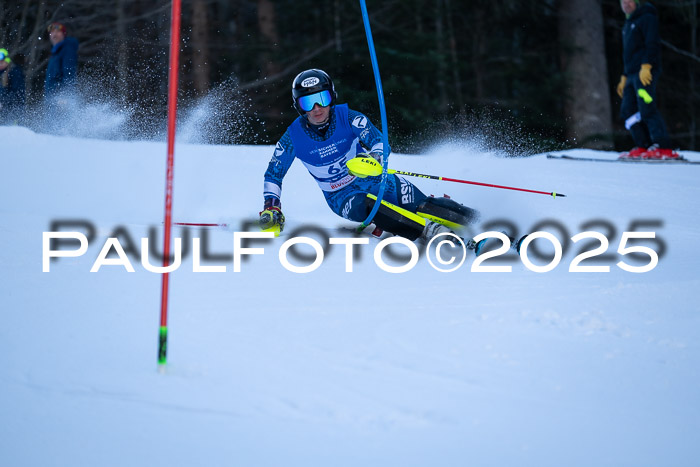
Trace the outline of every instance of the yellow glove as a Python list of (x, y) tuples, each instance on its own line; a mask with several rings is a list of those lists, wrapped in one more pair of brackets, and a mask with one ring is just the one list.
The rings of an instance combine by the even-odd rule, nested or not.
[(644, 86), (648, 86), (652, 81), (652, 76), (651, 71), (652, 65), (650, 64), (642, 64), (641, 69), (639, 73), (639, 77), (641, 82)]
[(285, 222), (285, 218), (280, 208), (276, 206), (266, 208), (260, 212), (260, 217), (259, 222), (261, 230), (265, 232), (273, 232), (277, 237), (283, 230)]
[(622, 98), (625, 85), (626, 85), (627, 79), (625, 75), (621, 75), (621, 77), (616, 89), (619, 97)]

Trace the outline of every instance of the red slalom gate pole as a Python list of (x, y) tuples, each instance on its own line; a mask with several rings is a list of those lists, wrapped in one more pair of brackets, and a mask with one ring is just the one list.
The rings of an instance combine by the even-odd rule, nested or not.
[[(179, 60), (181, 12), (181, 0), (172, 0), (171, 17), (171, 30), (169, 64), (168, 109), (167, 148), (167, 160), (165, 202), (164, 236), (163, 245), (163, 267), (167, 267), (169, 263), (172, 220), (172, 209), (174, 162), (174, 148), (176, 124)], [(169, 273), (165, 272), (162, 277), (161, 300), (161, 310), (159, 334), (158, 359), (159, 371), (164, 370), (167, 359), (167, 336), (168, 332), (167, 323), (169, 282)]]

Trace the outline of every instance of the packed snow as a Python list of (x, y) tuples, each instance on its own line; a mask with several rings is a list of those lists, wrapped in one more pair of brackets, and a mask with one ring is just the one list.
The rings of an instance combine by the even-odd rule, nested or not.
[[(350, 238), (354, 224), (333, 215), (304, 166), (296, 162), (283, 183), (283, 207), (288, 223), (281, 238), (249, 242), (265, 253), (245, 256), (239, 272), (233, 272), (234, 236), (257, 218), (262, 202), (262, 176), (274, 148), (268, 146), (175, 145), (174, 222), (227, 224), (219, 227), (173, 227), (188, 252), (170, 277), (168, 361), (164, 374), (156, 370), (162, 277), (141, 265), (141, 238), (148, 238), (155, 251), (162, 251), (166, 147), (159, 141), (113, 141), (41, 134), (22, 127), (1, 127), (3, 181), (0, 185), (0, 466), (307, 465), (445, 466), (484, 465), (587, 466), (695, 465), (700, 457), (700, 249), (700, 166), (610, 164), (549, 160), (543, 155), (514, 158), (484, 151), (466, 141), (444, 144), (422, 154), (392, 154), (389, 168), (565, 194), (557, 197), (415, 178), (409, 179), (427, 194), (447, 195), (483, 214), (471, 234), (505, 228), (492, 223), (509, 221), (523, 234), (539, 226), (568, 245), (559, 265), (549, 272), (535, 273), (511, 253), (508, 261), (488, 260), (482, 265), (511, 265), (512, 272), (473, 272), (471, 252), (462, 267), (451, 273), (437, 272), (422, 254), (416, 266), (404, 273), (385, 272), (372, 258), (381, 241), (364, 235), (369, 244), (357, 246), (352, 272), (346, 272), (345, 246), (332, 246), (317, 269), (305, 274), (290, 272), (277, 257), (282, 244), (295, 236)], [(86, 254), (51, 260), (49, 273), (43, 271), (43, 232), (81, 230), (90, 241)], [(652, 257), (633, 259), (618, 252), (624, 231), (654, 231), (655, 239), (636, 241), (659, 254), (659, 264), (647, 273), (626, 272), (617, 262), (643, 267)], [(580, 264), (609, 266), (609, 272), (568, 272), (576, 255), (601, 244), (588, 238), (574, 245), (570, 237), (592, 229), (610, 240), (604, 259)], [(108, 238), (116, 236), (135, 272), (122, 265), (104, 264), (91, 273)], [(192, 238), (199, 238), (208, 255), (201, 265), (225, 267), (227, 272), (194, 272)], [(611, 158), (613, 153), (571, 149), (567, 154)], [(532, 243), (546, 256), (554, 250), (545, 238)], [(405, 258), (410, 250), (399, 244), (388, 249)], [(293, 264), (304, 267), (313, 261), (288, 255)], [(312, 247), (301, 245), (296, 251), (313, 256)], [(700, 153), (682, 152), (688, 159), (700, 160)], [(75, 251), (77, 241), (61, 247)]]

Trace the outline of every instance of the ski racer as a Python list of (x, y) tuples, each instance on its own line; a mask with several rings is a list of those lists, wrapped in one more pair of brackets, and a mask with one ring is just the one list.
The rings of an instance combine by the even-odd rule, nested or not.
[[(363, 222), (372, 210), (380, 188), (381, 176), (358, 177), (346, 168), (346, 162), (356, 157), (371, 157), (381, 162), (384, 150), (381, 133), (365, 115), (337, 102), (338, 97), (332, 80), (328, 74), (318, 69), (309, 69), (298, 74), (293, 81), (292, 89), (293, 105), (300, 115), (288, 128), (278, 143), (264, 176), (264, 206), (260, 214), (260, 226), (264, 231), (281, 232), (285, 222), (281, 204), (282, 181), (294, 160), (298, 159), (303, 163), (322, 191), (331, 210), (341, 217), (357, 222)], [(437, 234), (475, 221), (479, 213), (448, 198), (435, 198), (427, 196), (414, 185), (403, 178), (393, 174), (387, 176), (383, 200), (372, 222), (380, 229), (413, 240), (421, 238), (428, 239)]]

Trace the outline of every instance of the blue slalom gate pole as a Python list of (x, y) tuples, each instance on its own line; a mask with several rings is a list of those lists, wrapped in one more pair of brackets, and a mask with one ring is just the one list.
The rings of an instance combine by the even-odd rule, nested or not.
[(374, 44), (369, 21), (365, 0), (360, 0), (363, 19), (375, 80), (377, 91), (381, 117), (383, 149), (383, 171), (382, 171), (380, 188), (372, 210), (365, 221), (360, 225), (360, 230), (370, 224), (380, 206), (385, 190), (387, 175), (388, 159), (389, 155), (388, 150), (389, 146), (388, 141), (388, 126), (383, 91)]

